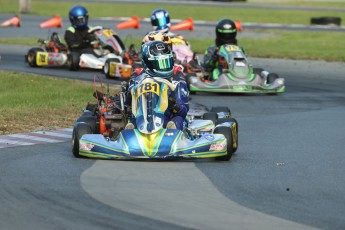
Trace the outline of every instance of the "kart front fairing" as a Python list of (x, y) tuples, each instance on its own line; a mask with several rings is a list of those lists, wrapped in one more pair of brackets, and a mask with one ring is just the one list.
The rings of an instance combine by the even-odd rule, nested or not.
[(136, 128), (127, 130), (122, 130), (115, 141), (105, 138), (99, 134), (89, 134), (83, 135), (79, 142), (80, 155), (97, 158), (122, 159), (149, 158), (161, 159), (180, 158), (205, 158), (223, 156), (227, 154), (227, 140), (223, 134), (213, 134), (212, 131), (214, 124), (210, 121), (193, 121), (195, 125), (189, 124), (195, 129), (203, 130), (207, 133), (196, 138), (190, 138), (186, 131), (174, 129), (167, 129), (163, 128), (164, 120), (164, 112), (168, 105), (168, 101), (167, 92), (169, 88), (174, 87), (167, 79), (155, 78), (144, 76), (136, 86), (132, 88), (132, 112), (135, 117), (136, 123)]

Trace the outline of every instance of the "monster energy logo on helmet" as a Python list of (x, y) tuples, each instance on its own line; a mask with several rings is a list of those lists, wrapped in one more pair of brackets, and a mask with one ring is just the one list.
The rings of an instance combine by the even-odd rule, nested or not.
[(234, 28), (233, 29), (231, 24), (224, 24), (223, 26), (223, 30), (222, 28), (217, 28), (218, 32), (223, 33), (233, 33), (237, 31), (236, 27)]

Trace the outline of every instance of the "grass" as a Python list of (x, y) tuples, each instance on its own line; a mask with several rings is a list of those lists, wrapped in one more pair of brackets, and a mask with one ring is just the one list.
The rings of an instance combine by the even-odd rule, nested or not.
[[(94, 91), (92, 84), (81, 81), (27, 74), (8, 71), (0, 71), (1, 78), (0, 91), (2, 92), (0, 95), (0, 135), (23, 132), (55, 129), (59, 128), (72, 127), (74, 123), (85, 107), (88, 101), (92, 102), (96, 102), (92, 95)], [(111, 87), (111, 92), (114, 93), (116, 89)], [(96, 89), (101, 89), (99, 84)]]

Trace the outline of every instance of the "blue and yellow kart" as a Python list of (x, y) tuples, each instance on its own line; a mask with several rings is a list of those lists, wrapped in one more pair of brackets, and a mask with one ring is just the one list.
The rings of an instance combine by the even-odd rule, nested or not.
[(204, 113), (202, 119), (196, 119), (191, 115), (186, 120), (184, 130), (172, 129), (167, 129), (163, 127), (164, 113), (168, 105), (168, 93), (169, 88), (173, 90), (175, 86), (166, 79), (158, 78), (153, 78), (148, 76), (142, 78), (137, 86), (132, 89), (132, 113), (135, 119), (135, 124), (133, 129), (121, 129), (117, 137), (113, 138), (109, 138), (100, 133), (94, 133), (90, 124), (84, 121), (76, 122), (74, 126), (72, 139), (73, 147), (73, 154), (77, 157), (101, 158), (106, 159), (174, 159), (213, 158), (220, 160), (229, 160), (237, 149), (238, 145), (238, 124), (236, 120), (230, 117), (230, 111), (228, 108), (220, 107), (213, 108), (213, 111)]

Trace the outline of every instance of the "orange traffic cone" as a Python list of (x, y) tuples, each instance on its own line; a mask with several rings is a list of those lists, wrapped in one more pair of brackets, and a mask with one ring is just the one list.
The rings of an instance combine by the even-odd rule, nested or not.
[(1, 27), (9, 27), (13, 26), (20, 27), (21, 25), (21, 20), (19, 16), (17, 14), (14, 18), (13, 16), (12, 18), (5, 21), (1, 24)]
[(130, 19), (117, 25), (116, 28), (119, 29), (126, 29), (130, 28), (139, 29), (140, 27), (139, 18), (135, 16)]
[(62, 20), (60, 16), (54, 16), (54, 17), (48, 20), (43, 22), (40, 24), (40, 28), (44, 28), (57, 27), (61, 28), (62, 26)]
[(235, 25), (237, 30), (241, 32), (242, 30), (242, 25), (240, 21), (235, 21)]
[(175, 25), (171, 26), (170, 30), (185, 30), (189, 29), (187, 30), (192, 30), (192, 31), (194, 30), (194, 26), (193, 19), (191, 18), (187, 18), (187, 19)]

